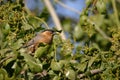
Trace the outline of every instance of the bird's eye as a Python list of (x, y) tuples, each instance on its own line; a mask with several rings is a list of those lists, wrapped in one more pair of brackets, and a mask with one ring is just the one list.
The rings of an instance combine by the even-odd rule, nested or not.
[(52, 33), (53, 35), (54, 31), (49, 31), (51, 35)]
[(55, 32), (50, 32), (50, 34), (53, 34)]

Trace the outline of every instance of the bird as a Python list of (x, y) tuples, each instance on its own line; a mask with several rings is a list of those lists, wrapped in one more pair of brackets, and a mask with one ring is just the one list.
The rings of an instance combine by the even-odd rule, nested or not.
[(53, 39), (53, 37), (57, 32), (60, 33), (61, 33), (62, 30), (55, 30), (51, 29), (47, 29), (45, 30), (40, 33), (39, 33), (29, 41), (21, 48), (27, 48), (27, 52), (28, 50), (29, 52), (34, 53), (40, 44), (51, 44)]

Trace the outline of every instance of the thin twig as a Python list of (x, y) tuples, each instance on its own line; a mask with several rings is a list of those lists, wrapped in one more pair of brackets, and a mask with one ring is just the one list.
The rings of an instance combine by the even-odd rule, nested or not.
[(103, 37), (111, 42), (111, 38), (106, 35), (96, 24), (95, 27), (95, 28)]
[(15, 56), (9, 56), (5, 58), (0, 61), (0, 65), (7, 60), (14, 57)]
[[(90, 71), (89, 71), (91, 75), (97, 74), (102, 72), (103, 71), (99, 69), (95, 69)], [(80, 78), (84, 78), (83, 77), (87, 76), (84, 72), (83, 74), (80, 74), (76, 77)]]
[(118, 28), (120, 28), (119, 23), (119, 19), (117, 10), (116, 5), (116, 0), (111, 0), (112, 2), (114, 14), (116, 20), (116, 24)]
[(34, 78), (36, 78), (40, 79), (44, 77), (48, 74), (46, 70), (44, 70), (40, 73), (38, 73), (34, 75)]
[(100, 29), (99, 26), (98, 26), (93, 22), (89, 19), (88, 18), (88, 22), (90, 22), (95, 28), (95, 30), (99, 32), (103, 37), (111, 42), (111, 38), (105, 34), (105, 32)]
[(77, 13), (78, 14), (82, 13), (74, 8), (68, 6), (63, 3), (59, 0), (55, 0), (58, 4), (67, 9)]
[[(55, 27), (59, 30), (63, 30), (62, 27), (62, 26), (58, 17), (53, 7), (50, 2), (50, 0), (43, 0), (47, 8), (51, 15), (55, 25), (57, 26)], [(66, 40), (66, 37), (63, 31), (62, 32), (60, 35), (63, 40)]]

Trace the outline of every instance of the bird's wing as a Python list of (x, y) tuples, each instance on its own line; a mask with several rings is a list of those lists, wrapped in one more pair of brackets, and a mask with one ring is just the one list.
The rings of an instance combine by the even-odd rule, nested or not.
[(38, 35), (36, 36), (32, 39), (26, 44), (25, 45), (24, 47), (28, 47), (32, 45), (38, 44), (39, 42), (42, 38), (42, 36)]

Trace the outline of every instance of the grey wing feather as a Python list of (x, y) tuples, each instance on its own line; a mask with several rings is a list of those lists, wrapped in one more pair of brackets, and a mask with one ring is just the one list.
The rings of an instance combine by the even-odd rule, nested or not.
[(37, 35), (37, 36), (30, 40), (24, 47), (28, 47), (37, 43), (38, 43), (41, 38), (41, 36)]

